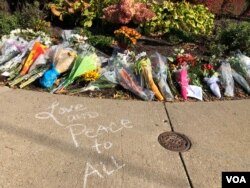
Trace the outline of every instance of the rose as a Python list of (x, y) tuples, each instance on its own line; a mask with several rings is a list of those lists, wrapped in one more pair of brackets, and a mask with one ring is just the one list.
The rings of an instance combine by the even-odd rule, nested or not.
[(214, 66), (212, 64), (208, 63), (207, 64), (203, 64), (202, 67), (203, 70), (207, 70), (210, 71), (214, 70)]
[(181, 54), (177, 55), (176, 60), (178, 64), (178, 66), (182, 66), (186, 64), (184, 63), (188, 63), (192, 66), (194, 66), (195, 62), (195, 58), (190, 54), (188, 53), (186, 54)]

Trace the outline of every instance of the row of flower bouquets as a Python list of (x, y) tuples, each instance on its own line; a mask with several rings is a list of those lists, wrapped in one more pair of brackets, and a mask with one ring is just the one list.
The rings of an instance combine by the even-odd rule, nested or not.
[[(0, 69), (1, 75), (7, 77), (8, 85), (13, 87), (18, 85), (21, 88), (25, 87), (38, 79), (40, 86), (46, 88), (52, 93), (66, 92), (71, 93), (77, 93), (92, 90), (97, 90), (109, 88), (114, 88), (117, 84), (130, 91), (143, 100), (152, 100), (155, 98), (161, 101), (172, 101), (176, 96), (181, 95), (185, 101), (189, 97), (197, 98), (202, 101), (203, 95), (203, 91), (201, 86), (195, 85), (189, 85), (190, 81), (188, 73), (194, 66), (194, 58), (189, 54), (181, 53), (175, 56), (173, 61), (169, 67), (166, 58), (157, 52), (149, 57), (145, 52), (137, 55), (130, 51), (119, 52), (119, 49), (115, 49), (113, 55), (109, 58), (105, 58), (97, 54), (95, 48), (83, 42), (73, 47), (70, 43), (63, 43), (59, 45), (48, 47), (39, 42), (40, 39), (28, 42), (19, 37), (13, 37), (0, 42), (0, 48), (1, 52), (0, 59)], [(234, 80), (250, 95), (250, 58), (240, 53), (234, 59), (233, 64), (226, 61), (222, 62), (217, 72), (213, 70), (213, 66), (209, 64), (204, 64), (203, 67), (204, 76), (203, 81), (215, 96), (221, 99), (221, 91), (223, 91), (225, 96), (234, 97)], [(84, 80), (85, 85), (80, 88), (71, 90), (69, 86), (79, 79)], [(174, 68), (170, 67), (175, 64)]]

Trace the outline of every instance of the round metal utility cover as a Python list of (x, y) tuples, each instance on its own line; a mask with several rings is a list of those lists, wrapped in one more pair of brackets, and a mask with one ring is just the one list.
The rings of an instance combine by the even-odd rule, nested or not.
[(185, 135), (175, 132), (165, 132), (161, 134), (160, 134), (158, 138), (158, 143), (159, 141), (160, 145), (169, 150), (179, 152), (183, 152), (189, 150), (191, 146), (191, 142), (190, 141)]

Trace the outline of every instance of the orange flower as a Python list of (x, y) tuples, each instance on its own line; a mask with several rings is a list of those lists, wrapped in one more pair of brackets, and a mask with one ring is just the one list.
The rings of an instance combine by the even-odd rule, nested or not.
[(116, 37), (119, 42), (127, 43), (129, 45), (135, 45), (137, 41), (141, 36), (141, 34), (134, 29), (130, 28), (126, 27), (128, 26), (123, 26), (119, 29), (114, 31), (114, 33)]

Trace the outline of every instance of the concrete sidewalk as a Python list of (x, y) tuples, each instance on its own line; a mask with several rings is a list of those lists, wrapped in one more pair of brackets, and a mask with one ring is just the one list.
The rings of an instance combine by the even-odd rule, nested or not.
[[(206, 103), (167, 103), (153, 102), (110, 100), (66, 96), (22, 90), (12, 90), (5, 87), (0, 87), (0, 183), (0, 187), (29, 187), (54, 188), (58, 187), (105, 188), (135, 188), (140, 187), (153, 188), (221, 187), (221, 171), (250, 171), (250, 153), (248, 149), (250, 145), (250, 123), (249, 100)], [(159, 134), (165, 131), (170, 131), (171, 128), (188, 136), (193, 144), (190, 150), (181, 154), (164, 149), (157, 141)]]

